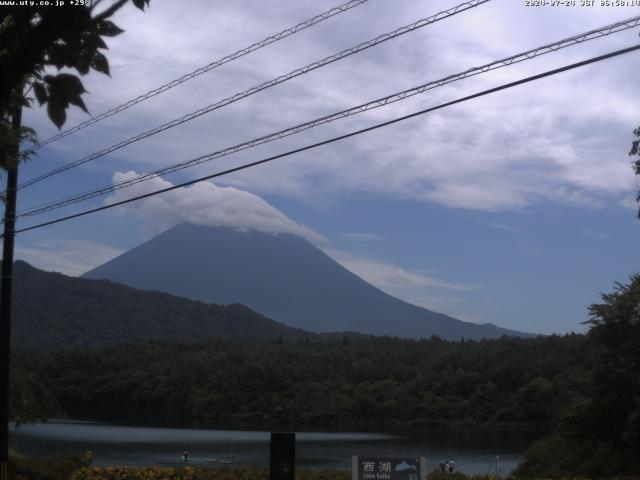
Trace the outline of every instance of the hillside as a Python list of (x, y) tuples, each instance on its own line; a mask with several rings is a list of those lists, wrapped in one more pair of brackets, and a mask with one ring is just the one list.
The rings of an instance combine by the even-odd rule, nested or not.
[(41, 271), (22, 261), (17, 261), (14, 266), (14, 289), (12, 335), (13, 349), (40, 349), (102, 345), (122, 343), (142, 342), (153, 339), (201, 341), (210, 337), (248, 341), (274, 341), (281, 339), (286, 341), (319, 340), (319, 336), (272, 321), (242, 305), (212, 305), (159, 292), (141, 291), (107, 281), (100, 281), (70, 277), (60, 274)]
[(477, 324), (461, 321), (452, 317), (410, 304), (383, 292), (344, 268), (305, 239), (287, 234), (275, 235), (253, 231), (241, 231), (229, 228), (180, 224), (145, 243), (86, 273), (85, 278), (106, 279), (141, 289), (162, 291), (204, 302), (224, 304), (241, 303), (269, 317), (293, 327), (315, 332), (347, 331), (414, 338), (426, 338), (437, 335), (445, 339), (458, 340), (462, 337), (470, 339), (495, 338), (503, 335), (522, 336), (526, 334), (501, 328), (489, 323)]

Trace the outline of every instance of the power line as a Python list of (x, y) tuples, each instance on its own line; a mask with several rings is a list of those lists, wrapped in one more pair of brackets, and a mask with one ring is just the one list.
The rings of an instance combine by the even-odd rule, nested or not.
[(371, 126), (292, 150), (260, 160), (245, 164), (169, 187), (99, 207), (20, 229), (16, 229), (14, 233), (20, 233), (36, 229), (112, 208), (146, 198), (165, 193), (181, 188), (270, 162), (285, 157), (339, 141), (403, 121), (415, 117), (457, 104), (530, 82), (601, 61), (640, 49), (640, 45), (633, 46), (545, 72), (489, 89), (432, 107)]
[(139, 103), (162, 93), (172, 88), (207, 72), (251, 53), (308, 28), (334, 16), (365, 3), (370, 0), (352, 0), (313, 17), (253, 44), (223, 57), (178, 78), (173, 80), (98, 115), (69, 129), (61, 132), (29, 148), (26, 152), (32, 152), (46, 145), (65, 137), (125, 110)]
[(32, 216), (68, 206), (146, 181), (165, 174), (171, 173), (292, 135), (312, 128), (316, 126), (384, 106), (459, 80), (524, 61), (577, 44), (631, 28), (640, 25), (640, 15), (632, 18), (592, 30), (552, 43), (514, 55), (496, 61), (436, 80), (359, 105), (245, 142), (208, 154), (201, 156), (110, 185), (55, 201), (36, 206), (19, 213), (18, 217)]
[(106, 155), (138, 141), (187, 122), (210, 112), (221, 108), (259, 92), (307, 73), (397, 37), (442, 20), (490, 1), (491, 0), (470, 0), (451, 8), (379, 36), (371, 40), (364, 42), (275, 78), (195, 111), (125, 140), (27, 181), (20, 185), (19, 189), (27, 187), (45, 179)]

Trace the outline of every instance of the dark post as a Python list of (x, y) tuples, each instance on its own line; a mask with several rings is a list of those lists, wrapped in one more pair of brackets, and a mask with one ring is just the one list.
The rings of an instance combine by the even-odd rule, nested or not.
[(294, 480), (295, 468), (295, 433), (277, 433), (271, 432), (271, 439), (270, 474), (270, 480)]
[[(13, 262), (16, 202), (18, 167), (19, 144), (16, 143), (8, 163), (6, 198), (5, 208), (2, 265), (0, 292), (0, 425), (0, 480), (8, 480), (8, 441), (9, 407), (10, 353), (10, 328)], [(21, 125), (21, 110), (19, 107), (12, 117), (12, 125), (16, 133)]]

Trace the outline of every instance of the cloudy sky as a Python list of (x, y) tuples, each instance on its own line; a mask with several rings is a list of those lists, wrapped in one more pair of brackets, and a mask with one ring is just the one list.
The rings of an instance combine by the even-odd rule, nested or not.
[[(635, 195), (640, 185), (633, 174), (627, 152), (638, 124), (640, 53), (636, 52), (460, 104), (362, 135), (157, 197), (17, 236), (16, 255), (44, 269), (77, 275), (183, 221), (300, 235), (373, 284), (405, 300), (463, 319), (538, 333), (584, 331), (588, 305), (639, 269), (640, 224), (635, 218)], [(639, 14), (639, 8), (561, 6), (528, 7), (523, 0), (494, 0), (286, 82), (19, 192), (19, 210), (122, 180), (260, 136)], [(114, 20), (127, 32), (109, 41), (112, 78), (97, 74), (85, 77), (86, 103), (94, 115), (339, 4), (335, 1), (192, 0), (188, 2), (154, 0), (144, 14), (129, 5)], [(19, 174), (25, 180), (359, 43), (459, 4), (455, 1), (371, 0), (352, 10), (196, 78), (139, 105), (41, 149)], [(365, 127), (517, 79), (638, 43), (638, 29), (632, 29), (442, 87), (400, 102), (148, 182), (75, 207), (20, 221), (22, 227), (174, 184)], [(57, 133), (42, 109), (26, 111), (24, 123), (36, 127), (41, 140)], [(71, 111), (67, 128), (89, 118), (82, 111)]]

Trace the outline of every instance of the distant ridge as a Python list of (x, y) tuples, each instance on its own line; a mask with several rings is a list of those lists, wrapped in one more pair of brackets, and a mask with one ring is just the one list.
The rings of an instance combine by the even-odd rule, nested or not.
[(488, 323), (478, 324), (463, 321), (410, 304), (385, 293), (350, 272), (306, 240), (290, 234), (276, 235), (253, 231), (244, 231), (223, 227), (210, 227), (183, 223), (157, 236), (145, 243), (86, 273), (84, 278), (109, 280), (141, 289), (162, 291), (209, 303), (230, 304), (241, 303), (269, 317), (293, 327), (315, 332), (352, 331), (376, 335), (386, 335), (413, 338), (427, 338), (436, 335), (449, 340), (493, 338), (503, 336), (530, 336), (525, 333), (504, 329)]
[(41, 271), (22, 261), (16, 261), (14, 267), (14, 290), (12, 332), (12, 348), (18, 350), (55, 349), (66, 347), (88, 347), (129, 343), (143, 343), (150, 340), (175, 340), (193, 342), (205, 341), (210, 338), (245, 341), (271, 342), (275, 341), (294, 342), (308, 340), (314, 342), (342, 341), (342, 335), (318, 335), (272, 321), (242, 305), (211, 305), (159, 292), (146, 292), (110, 282), (70, 277), (61, 274)]

